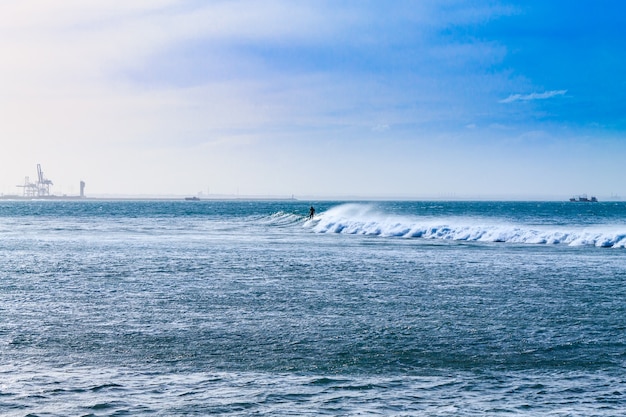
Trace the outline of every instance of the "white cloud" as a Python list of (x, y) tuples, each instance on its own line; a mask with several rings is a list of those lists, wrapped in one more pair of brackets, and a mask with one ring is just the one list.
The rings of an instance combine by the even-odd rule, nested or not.
[(372, 131), (377, 132), (384, 132), (389, 130), (390, 128), (389, 124), (381, 123), (383, 124), (378, 124), (372, 127)]
[(542, 100), (565, 95), (567, 92), (567, 90), (552, 90), (547, 92), (538, 93), (536, 92), (524, 95), (520, 94), (513, 94), (508, 97), (498, 102), (502, 103), (510, 103), (518, 101), (523, 101)]

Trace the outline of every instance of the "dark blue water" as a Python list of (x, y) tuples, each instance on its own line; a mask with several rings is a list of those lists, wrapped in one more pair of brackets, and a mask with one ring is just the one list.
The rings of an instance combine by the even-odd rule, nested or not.
[(309, 202), (287, 201), (217, 202), (151, 201), (0, 202), (0, 415), (128, 415), (588, 415), (611, 416), (626, 414), (626, 203), (528, 203), (442, 202), (314, 203), (319, 215), (307, 221)]

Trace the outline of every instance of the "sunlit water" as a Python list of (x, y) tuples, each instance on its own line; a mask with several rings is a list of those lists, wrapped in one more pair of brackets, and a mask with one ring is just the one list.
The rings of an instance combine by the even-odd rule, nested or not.
[(189, 202), (16, 201), (0, 203), (0, 416), (124, 415), (550, 415), (611, 416), (626, 415), (626, 203), (452, 203), (444, 202), (316, 203), (317, 217), (307, 221), (309, 201)]

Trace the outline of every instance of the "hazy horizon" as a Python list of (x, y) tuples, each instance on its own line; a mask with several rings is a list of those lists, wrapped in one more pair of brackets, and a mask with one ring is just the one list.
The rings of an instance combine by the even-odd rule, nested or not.
[[(293, 194), (208, 194), (203, 192), (193, 193), (145, 194), (139, 193), (85, 193), (84, 200), (182, 200), (194, 197), (206, 201), (214, 200), (218, 201), (239, 200), (292, 200), (303, 201), (305, 205), (317, 201), (328, 201), (345, 202), (356, 201), (365, 202), (388, 201), (432, 201), (451, 202), (458, 201), (513, 202), (564, 202), (573, 197), (596, 197), (599, 202), (617, 202), (624, 201), (623, 197), (617, 194), (601, 195), (584, 193), (565, 195), (566, 194), (551, 195), (531, 194), (527, 195), (511, 194), (463, 194), (415, 195), (389, 194), (367, 195), (343, 194), (339, 195), (325, 194), (303, 194), (299, 195)], [(14, 199), (40, 201), (49, 197), (28, 197), (18, 193), (0, 194), (1, 199), (9, 200)], [(79, 193), (51, 193), (49, 198), (53, 200), (75, 200), (80, 198)]]
[(1, 58), (0, 195), (20, 194), (26, 176), (35, 181), (40, 163), (55, 195), (78, 195), (80, 181), (86, 181), (86, 196), (141, 195), (305, 196), (309, 198), (364, 199), (535, 199), (556, 200), (586, 193), (602, 199), (626, 195), (622, 169), (626, 148), (625, 83), (621, 81), (626, 69), (626, 4), (615, 1), (544, 2), (494, 1), (347, 2), (311, 1), (209, 1), (140, 0), (123, 4), (95, 0), (88, 3), (63, 0), (45, 3), (8, 1), (0, 4)]

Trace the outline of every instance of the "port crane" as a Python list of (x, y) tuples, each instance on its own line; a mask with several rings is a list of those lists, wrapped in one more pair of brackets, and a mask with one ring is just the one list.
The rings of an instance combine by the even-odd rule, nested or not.
[(25, 177), (25, 181), (23, 185), (18, 185), (17, 187), (23, 188), (23, 195), (26, 197), (43, 197), (50, 196), (50, 188), (53, 184), (53, 182), (45, 177), (42, 169), (40, 164), (37, 164), (38, 179), (36, 183), (31, 183), (29, 177)]

